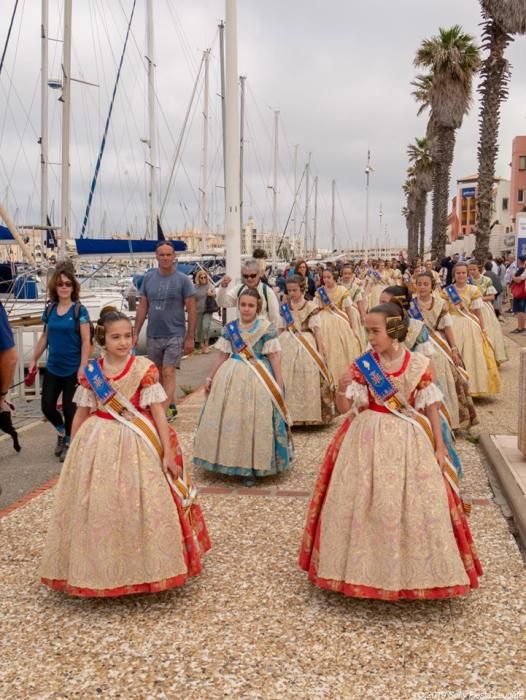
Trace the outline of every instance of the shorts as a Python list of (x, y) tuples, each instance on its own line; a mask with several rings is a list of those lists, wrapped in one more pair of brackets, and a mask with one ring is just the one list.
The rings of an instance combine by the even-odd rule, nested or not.
[(12, 331), (9, 325), (8, 319), (3, 306), (0, 310), (0, 353), (10, 349), (14, 347), (15, 343)]
[(147, 338), (147, 357), (159, 367), (166, 366), (171, 366), (179, 369), (183, 353), (184, 337), (180, 336), (170, 336), (172, 337), (151, 338)]
[(512, 305), (512, 312), (515, 313), (526, 313), (526, 298), (513, 298)]

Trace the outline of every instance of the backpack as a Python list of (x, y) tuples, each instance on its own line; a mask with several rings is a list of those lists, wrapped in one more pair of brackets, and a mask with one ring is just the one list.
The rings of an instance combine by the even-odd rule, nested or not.
[[(76, 332), (80, 335), (80, 316), (81, 302), (76, 300), (73, 312), (75, 323)], [(55, 307), (57, 306), (57, 302), (49, 302), (46, 307), (44, 313), (43, 317), (43, 321), (44, 325), (47, 325), (50, 314)], [(95, 328), (93, 324), (90, 319), (89, 323), (90, 335), (90, 344), (93, 345), (95, 337)]]

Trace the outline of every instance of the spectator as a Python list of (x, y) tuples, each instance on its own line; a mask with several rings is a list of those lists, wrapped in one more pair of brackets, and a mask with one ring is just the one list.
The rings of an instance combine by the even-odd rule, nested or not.
[(196, 318), (196, 329), (195, 340), (197, 348), (205, 354), (209, 352), (209, 343), (210, 327), (213, 311), (210, 311), (210, 304), (214, 304), (217, 311), (217, 305), (215, 302), (215, 288), (210, 284), (208, 275), (205, 270), (199, 269), (195, 277)]
[(288, 276), (299, 275), (305, 278), (305, 293), (304, 295), (307, 300), (313, 300), (316, 292), (316, 285), (314, 279), (314, 277), (309, 270), (306, 260), (299, 260), (296, 264), (293, 271)]
[(491, 262), (491, 271), (498, 275), (499, 271), (497, 263), (493, 260), (493, 254), (489, 252), (487, 255), (487, 262)]
[[(57, 442), (54, 453), (63, 462), (69, 447), (73, 418), (76, 408), (73, 398), (78, 383), (81, 379), (91, 351), (90, 322), (88, 311), (79, 301), (80, 285), (74, 274), (73, 268), (67, 263), (57, 266), (48, 283), (48, 292), (50, 301), (42, 316), (44, 327), (43, 333), (37, 341), (29, 368), (31, 374), (38, 366), (38, 360), (47, 347), (48, 354), (42, 389), (41, 401), (42, 411), (47, 420), (53, 425), (57, 433)], [(57, 408), (57, 401), (62, 393), (62, 415)]]
[(13, 334), (9, 324), (6, 312), (0, 301), (0, 412), (8, 410), (7, 395), (12, 384), (17, 363), (17, 354)]
[[(526, 274), (526, 256), (519, 256), (517, 267), (513, 275), (512, 282), (512, 293), (513, 297), (512, 308), (513, 313), (517, 316), (517, 328), (510, 332), (514, 334), (524, 334), (526, 325)], [(516, 289), (513, 288), (516, 284)]]
[(163, 403), (171, 419), (178, 413), (175, 404), (176, 369), (179, 369), (183, 354), (190, 354), (194, 349), (194, 343), (196, 320), (196, 306), (194, 285), (188, 277), (175, 269), (176, 260), (174, 248), (170, 241), (160, 241), (157, 246), (156, 253), (158, 268), (148, 271), (145, 275), (140, 289), (141, 295), (136, 314), (134, 333), (135, 344), (145, 320), (148, 317), (147, 336), (147, 355), (158, 367), (162, 385), (167, 395), (167, 400)]
[(272, 289), (265, 283), (261, 279), (261, 274), (259, 265), (257, 260), (253, 259), (249, 259), (243, 262), (241, 270), (243, 282), (228, 288), (232, 281), (230, 277), (226, 275), (222, 278), (217, 295), (217, 302), (220, 307), (237, 307), (239, 297), (245, 288), (257, 289), (262, 301), (262, 305), (260, 315), (269, 320), (277, 328), (282, 326), (278, 300), (276, 295)]

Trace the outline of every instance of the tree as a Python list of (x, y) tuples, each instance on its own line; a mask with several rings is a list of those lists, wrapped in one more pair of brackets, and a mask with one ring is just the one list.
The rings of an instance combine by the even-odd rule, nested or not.
[(498, 154), (498, 137), (500, 121), (500, 104), (507, 98), (510, 73), (510, 66), (504, 52), (513, 39), (512, 34), (526, 34), (526, 0), (480, 0), (483, 20), (483, 48), (487, 53), (481, 67), (481, 81), (479, 88), (481, 99), (479, 114), (478, 175), (476, 244), (475, 255), (480, 264), (486, 260), (489, 249), (493, 203), (493, 189), (496, 161)]
[(429, 144), (427, 136), (422, 138), (415, 138), (415, 142), (409, 145), (407, 151), (411, 172), (415, 179), (416, 193), (416, 223), (418, 239), (417, 238), (418, 255), (424, 256), (425, 231), (425, 227), (427, 207), (427, 196), (433, 187), (433, 165), (429, 149)]
[(402, 188), (406, 198), (406, 206), (401, 210), (406, 220), (408, 235), (408, 260), (413, 261), (418, 252), (418, 239), (417, 216), (417, 195), (416, 178), (408, 169), (408, 177)]
[(434, 139), (431, 155), (433, 163), (433, 202), (432, 257), (444, 257), (445, 251), (448, 214), (450, 172), (453, 159), (456, 133), (471, 105), (473, 78), (480, 66), (480, 54), (472, 36), (465, 33), (458, 24), (448, 29), (440, 28), (438, 35), (423, 41), (415, 56), (414, 66), (428, 68), (429, 74), (418, 77), (413, 84), (416, 88), (414, 95), (422, 104), (419, 113), (428, 106), (431, 111), (432, 131)]

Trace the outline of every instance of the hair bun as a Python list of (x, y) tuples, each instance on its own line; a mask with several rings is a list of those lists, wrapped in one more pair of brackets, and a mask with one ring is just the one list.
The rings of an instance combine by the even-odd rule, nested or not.
[(99, 313), (99, 318), (97, 321), (97, 325), (103, 325), (104, 321), (104, 317), (108, 314), (113, 313), (118, 311), (117, 307), (110, 305), (102, 307)]

